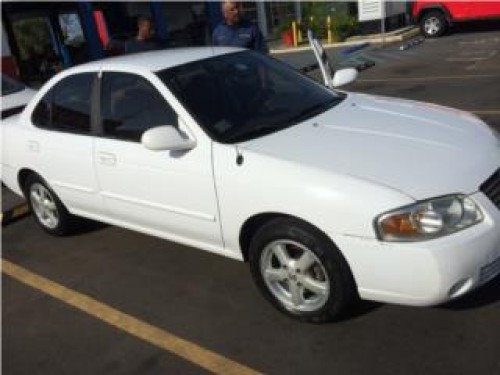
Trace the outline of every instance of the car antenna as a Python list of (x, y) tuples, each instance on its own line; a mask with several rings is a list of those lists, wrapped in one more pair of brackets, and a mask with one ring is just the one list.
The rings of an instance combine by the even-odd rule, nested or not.
[(239, 166), (241, 166), (243, 164), (244, 160), (243, 156), (238, 146), (239, 145), (235, 145), (236, 154), (237, 154), (236, 160), (236, 164)]

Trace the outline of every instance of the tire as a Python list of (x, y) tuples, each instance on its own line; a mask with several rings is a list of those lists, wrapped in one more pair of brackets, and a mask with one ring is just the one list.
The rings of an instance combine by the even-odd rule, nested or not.
[(28, 176), (24, 185), (24, 193), (29, 205), (30, 209), (38, 224), (41, 228), (50, 234), (56, 236), (63, 236), (69, 234), (75, 219), (67, 210), (57, 196), (44, 180), (35, 174)]
[(292, 317), (306, 322), (319, 323), (335, 320), (342, 316), (357, 298), (357, 289), (352, 275), (348, 265), (341, 253), (327, 236), (309, 224), (290, 218), (279, 218), (268, 223), (258, 230), (251, 241), (249, 251), (249, 260), (252, 276), (257, 286), (265, 297), (279, 310)]
[(420, 27), (421, 33), (427, 38), (441, 37), (446, 31), (448, 27), (447, 21), (443, 13), (439, 11), (430, 11), (423, 15), (420, 21)]

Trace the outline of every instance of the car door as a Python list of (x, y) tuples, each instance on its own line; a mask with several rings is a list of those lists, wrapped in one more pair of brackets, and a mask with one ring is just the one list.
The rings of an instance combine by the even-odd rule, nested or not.
[(102, 195), (107, 207), (111, 220), (132, 228), (183, 242), (196, 243), (218, 247), (222, 245), (215, 189), (212, 170), (211, 142), (207, 139), (198, 141), (196, 147), (187, 151), (154, 151), (146, 149), (140, 142), (142, 134), (150, 128), (167, 125), (177, 127), (181, 124), (182, 131), (189, 133), (183, 122), (154, 85), (143, 76), (124, 72), (104, 71), (101, 80), (101, 136), (96, 140), (95, 147), (96, 168)]
[(467, 18), (481, 18), (500, 17), (500, 1), (468, 1)]
[(33, 110), (30, 120), (36, 131), (27, 133), (25, 148), (30, 156), (30, 167), (45, 179), (67, 207), (74, 213), (83, 213), (95, 215), (102, 213), (103, 203), (99, 194), (93, 160), (93, 138), (91, 122), (92, 93), (97, 77), (97, 73), (78, 73), (63, 78), (45, 93)]
[(322, 74), (325, 86), (333, 89), (333, 79), (335, 71), (334, 70), (333, 65), (320, 42), (314, 37), (312, 31), (308, 30), (307, 36), (311, 47), (318, 63), (318, 65)]
[(322, 74), (325, 86), (331, 89), (334, 89), (352, 82), (358, 77), (358, 71), (354, 68), (343, 68), (335, 72), (334, 65), (328, 56), (321, 43), (315, 38), (310, 30), (308, 32), (308, 39), (314, 54), (317, 60), (319, 68)]

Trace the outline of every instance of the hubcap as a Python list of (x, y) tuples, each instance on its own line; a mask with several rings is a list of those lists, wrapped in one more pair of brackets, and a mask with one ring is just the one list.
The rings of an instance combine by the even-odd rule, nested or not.
[(434, 35), (438, 33), (441, 27), (441, 23), (439, 19), (436, 17), (429, 17), (424, 23), (424, 28), (425, 32), (429, 35)]
[(320, 308), (327, 302), (330, 292), (330, 283), (325, 269), (321, 262), (311, 250), (299, 243), (288, 240), (277, 240), (267, 245), (262, 253), (260, 265), (261, 273), (266, 284), (271, 292), (288, 310), (302, 312), (307, 312), (314, 311)]
[(38, 219), (42, 225), (50, 229), (56, 228), (59, 222), (59, 216), (56, 204), (52, 195), (46, 187), (39, 183), (34, 183), (30, 188), (29, 196), (34, 211)]

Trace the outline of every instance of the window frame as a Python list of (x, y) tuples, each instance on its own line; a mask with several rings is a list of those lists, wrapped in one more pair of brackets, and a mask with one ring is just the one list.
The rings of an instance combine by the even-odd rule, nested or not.
[[(52, 85), (41, 97), (34, 106), (30, 114), (30, 121), (33, 126), (41, 130), (87, 136), (95, 136), (96, 132), (95, 112), (96, 108), (96, 90), (99, 85), (99, 71), (87, 71), (85, 72), (78, 72), (73, 74), (69, 74), (63, 77)], [(53, 108), (54, 104), (54, 94), (60, 84), (67, 80), (80, 75), (85, 75), (93, 75), (90, 90), (90, 95), (89, 128), (88, 132), (69, 129), (63, 129), (54, 127), (53, 118), (54, 112)], [(45, 98), (49, 98), (49, 126), (46, 127), (38, 125), (33, 118), (36, 110), (40, 104)]]

